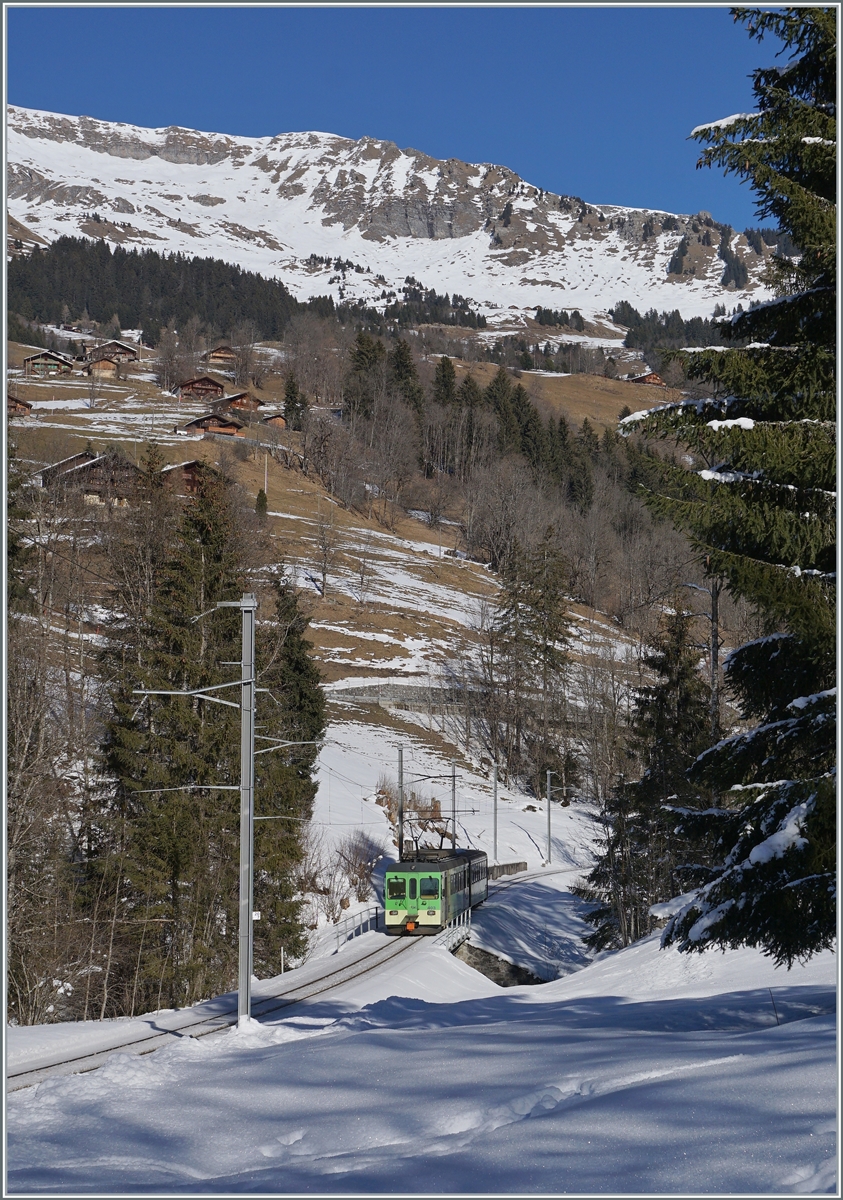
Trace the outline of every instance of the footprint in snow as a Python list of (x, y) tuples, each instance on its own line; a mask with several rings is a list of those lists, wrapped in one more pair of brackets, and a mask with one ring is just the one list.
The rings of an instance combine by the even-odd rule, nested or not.
[(282, 1156), (292, 1146), (303, 1140), (306, 1132), (302, 1129), (297, 1129), (280, 1135), (272, 1143), (259, 1147), (260, 1154), (268, 1158), (276, 1158)]

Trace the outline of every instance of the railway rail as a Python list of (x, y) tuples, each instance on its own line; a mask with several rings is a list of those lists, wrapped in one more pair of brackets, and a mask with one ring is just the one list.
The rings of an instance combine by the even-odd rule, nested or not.
[(509, 877), (502, 876), (494, 881), (490, 881), (487, 904), (496, 896), (513, 886), (542, 879), (548, 876), (569, 873), (576, 873), (581, 874), (585, 868), (565, 866), (534, 869)]
[[(114, 1053), (148, 1054), (171, 1043), (175, 1038), (217, 1035), (237, 1024), (237, 994), (206, 1002), (188, 1010), (138, 1019), (146, 1022), (148, 1031), (61, 1057), (52, 1056), (46, 1051), (7, 1070), (7, 1093), (29, 1087), (49, 1078), (92, 1071), (103, 1065)], [(419, 938), (392, 939), (344, 963), (300, 982), (295, 981), (298, 971), (282, 976), (271, 995), (253, 995), (252, 1014), (255, 1019), (266, 1018), (360, 977), (423, 944)], [(571, 869), (560, 867), (552, 870), (538, 869), (497, 881), (490, 885), (487, 904), (510, 887)], [(119, 1030), (114, 1028), (115, 1036), (119, 1038)]]
[[(195, 1009), (185, 1011), (180, 1021), (177, 1014), (167, 1014), (164, 1019), (170, 1027), (156, 1029), (98, 1048), (59, 1058), (51, 1058), (47, 1053), (7, 1071), (7, 1093), (29, 1087), (51, 1077), (88, 1072), (99, 1068), (113, 1053), (148, 1054), (170, 1043), (173, 1039), (187, 1036), (196, 1038), (220, 1033), (237, 1024), (236, 995), (232, 1002), (226, 998), (224, 1009), (213, 1009), (213, 1001), (205, 1003), (212, 1011), (197, 1016)], [(389, 941), (343, 965), (300, 983), (291, 978), (288, 985), (268, 996), (253, 997), (252, 1014), (257, 1019), (265, 1018), (360, 977), (405, 953), (412, 952), (420, 943), (413, 939)]]

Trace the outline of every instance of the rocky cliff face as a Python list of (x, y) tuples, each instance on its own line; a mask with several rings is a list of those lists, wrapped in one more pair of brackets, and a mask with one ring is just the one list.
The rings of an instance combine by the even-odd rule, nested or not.
[[(357, 141), (311, 131), (257, 139), (206, 133), (174, 127), (155, 130), (11, 107), (8, 113), (8, 196), (11, 216), (47, 241), (63, 234), (101, 236), (112, 242), (221, 258), (284, 280), (299, 297), (331, 293), (335, 298), (383, 304), (382, 291), (400, 287), (408, 274), (440, 292), (458, 292), (486, 311), (491, 327), (539, 305), (599, 315), (621, 299), (641, 308), (680, 309), (684, 316), (709, 315), (716, 303), (734, 304), (767, 296), (760, 279), (765, 262), (740, 235), (730, 234), (730, 247), (747, 265), (750, 283), (740, 294), (722, 288), (723, 263), (717, 256), (722, 231), (707, 214), (677, 216), (589, 203), (536, 188), (503, 166), (440, 159), (367, 136)], [(350, 279), (335, 271), (337, 258), (361, 267)], [(678, 267), (675, 253), (681, 242), (685, 253)]]

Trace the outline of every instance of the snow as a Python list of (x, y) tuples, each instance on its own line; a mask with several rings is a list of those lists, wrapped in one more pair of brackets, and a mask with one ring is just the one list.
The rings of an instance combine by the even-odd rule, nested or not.
[[(387, 289), (399, 290), (408, 274), (440, 293), (470, 293), (489, 318), (488, 338), (498, 337), (496, 330), (548, 303), (548, 287), (564, 290), (564, 305), (590, 315), (608, 311), (621, 297), (640, 308), (679, 309), (684, 317), (708, 316), (722, 296), (718, 259), (705, 276), (671, 283), (662, 272), (682, 233), (658, 236), (657, 263), (611, 230), (596, 243), (579, 239), (532, 256), (527, 279), (522, 265), (506, 264), (484, 228), (456, 238), (388, 237), (381, 241), (364, 236), (364, 224), (345, 227), (319, 197), (333, 191), (338, 170), (359, 175), (363, 207), (381, 204), (385, 197), (414, 195), (416, 186), (447, 204), (446, 180), (416, 151), (401, 151), (396, 159), (387, 157), (388, 145), (371, 138), (358, 143), (326, 134), (280, 134), (273, 138), (231, 137), (185, 131), (187, 139), (203, 140), (220, 160), (206, 163), (172, 162), (165, 155), (168, 130), (148, 130), (9, 107), (8, 160), (14, 169), (47, 178), (55, 188), (35, 202), (23, 195), (10, 197), (11, 214), (49, 241), (68, 232), (68, 221), (79, 222), (86, 210), (97, 209), (107, 218), (132, 224), (127, 244), (220, 258), (284, 282), (299, 299), (325, 293), (382, 307), (380, 273), (387, 281)], [(306, 264), (312, 254), (333, 258), (340, 257), (370, 268), (369, 274), (352, 272), (331, 284)], [(146, 157), (121, 157), (104, 149), (116, 136), (136, 142)], [(548, 228), (570, 233), (577, 224), (572, 216), (549, 211), (545, 218)], [(84, 189), (74, 207), (66, 200), (65, 187)], [(607, 218), (634, 211), (621, 206), (602, 206)], [(223, 202), (208, 208), (198, 197), (217, 197)], [(51, 135), (50, 125), (61, 121), (61, 141)], [(766, 298), (770, 290), (758, 284), (751, 295)], [(91, 190), (104, 198), (102, 202), (83, 198)], [(99, 149), (83, 143), (86, 136), (98, 140)], [(515, 207), (532, 213), (532, 200)], [(125, 214), (125, 199), (137, 211)], [(605, 337), (594, 344), (618, 345)]]
[(713, 420), (708, 422), (708, 427), (715, 431), (722, 429), (740, 428), (746, 430), (754, 429), (755, 423), (754, 419), (744, 417), (728, 420)]
[[(250, 1025), (197, 1039), (181, 1036), (149, 1056), (115, 1052), (99, 1070), (47, 1080), (7, 1096), (8, 1190), (11, 1194), (141, 1193), (148, 1194), (605, 1194), (830, 1193), (836, 1186), (835, 956), (827, 951), (788, 972), (752, 949), (690, 954), (659, 948), (659, 932), (625, 949), (590, 958), (582, 942), (585, 906), (569, 889), (588, 861), (592, 822), (583, 806), (553, 807), (553, 865), (544, 869), (545, 803), (499, 788), (499, 859), (528, 862), (528, 873), (491, 883), (489, 900), (472, 915), (472, 944), (529, 969), (546, 983), (503, 989), (427, 939), (416, 940), (399, 959)], [(405, 786), (439, 796), (445, 816), (450, 812), (450, 762), (418, 733), (336, 718), (319, 757), (315, 821), (331, 842), (360, 827), (388, 850), (391, 830), (373, 795), (381, 774), (395, 775), (397, 742), (404, 746)], [(125, 1033), (176, 1030), (197, 1017), (210, 1020), (232, 997), (141, 1018), (7, 1030), (11, 1064), (33, 1067), (62, 1051), (79, 1054), (118, 1044)], [(491, 847), (491, 783), (479, 766), (459, 763), (457, 803), (460, 844)], [(372, 931), (335, 950), (331, 926), (305, 964), (277, 980), (254, 981), (256, 999), (355, 959), (394, 941)]]
[(801, 710), (836, 695), (836, 688), (832, 688), (807, 696), (799, 697), (795, 699), (788, 704), (788, 708)]
[(401, 957), (401, 969), (371, 974), (294, 1008), (290, 1016), (199, 1040), (185, 1037), (147, 1057), (116, 1054), (98, 1071), (46, 1081), (7, 1098), (9, 1193), (82, 1193), (479, 1194), (827, 1193), (835, 1191), (835, 958), (827, 953), (787, 975), (752, 950), (689, 956), (658, 949), (657, 935), (550, 984), (501, 989), (426, 940)]
[(702, 132), (710, 130), (728, 128), (738, 122), (752, 119), (753, 117), (757, 117), (758, 113), (738, 113), (712, 122), (702, 124), (692, 129), (690, 136), (692, 137)]
[(803, 836), (804, 820), (814, 806), (812, 800), (796, 806), (789, 812), (775, 832), (753, 848), (749, 855), (749, 862), (754, 866), (767, 863), (773, 859), (782, 857), (789, 849), (804, 849), (807, 845), (807, 839)]

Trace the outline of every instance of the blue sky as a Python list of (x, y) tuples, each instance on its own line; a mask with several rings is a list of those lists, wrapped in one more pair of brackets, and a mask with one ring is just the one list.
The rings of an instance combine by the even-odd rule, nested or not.
[(588, 200), (693, 213), (703, 208), (739, 229), (757, 222), (749, 187), (716, 171), (694, 169), (699, 147), (686, 139), (694, 125), (754, 107), (748, 74), (756, 67), (773, 63), (778, 44), (752, 42), (725, 7), (523, 7), (215, 7), (8, 7), (7, 96), (11, 104), (155, 127), (174, 125), (255, 137), (309, 128), (356, 138), (369, 134), (440, 157), (506, 164), (534, 185)]

